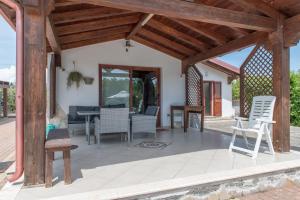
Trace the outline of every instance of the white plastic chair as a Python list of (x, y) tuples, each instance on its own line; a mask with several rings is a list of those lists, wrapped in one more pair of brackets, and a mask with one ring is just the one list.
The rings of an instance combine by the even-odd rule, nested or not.
[[(249, 118), (248, 128), (244, 128), (242, 122), (246, 118), (236, 117), (236, 125), (232, 126), (233, 134), (229, 149), (230, 153), (234, 149), (240, 151), (245, 152), (251, 155), (254, 160), (257, 156), (263, 135), (264, 137), (265, 135), (269, 148), (271, 155), (275, 155), (271, 137), (272, 124), (276, 122), (273, 119), (273, 115), (276, 97), (272, 96), (257, 96), (253, 98), (253, 101)], [(235, 146), (234, 144), (236, 137), (237, 131), (241, 132), (247, 145), (247, 149), (245, 148)], [(246, 133), (252, 132), (257, 134), (256, 142), (255, 145), (254, 150), (250, 150), (249, 147)]]

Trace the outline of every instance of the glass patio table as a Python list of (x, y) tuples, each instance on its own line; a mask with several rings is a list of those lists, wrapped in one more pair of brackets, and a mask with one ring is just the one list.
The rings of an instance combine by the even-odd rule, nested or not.
[(80, 116), (85, 116), (86, 136), (87, 134), (88, 143), (90, 146), (90, 122), (91, 116), (100, 115), (100, 111), (79, 111), (76, 113)]

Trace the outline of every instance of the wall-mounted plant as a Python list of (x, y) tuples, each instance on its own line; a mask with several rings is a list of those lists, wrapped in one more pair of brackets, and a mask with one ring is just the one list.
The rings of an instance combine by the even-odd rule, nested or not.
[(84, 78), (83, 76), (80, 72), (76, 71), (75, 66), (75, 61), (73, 61), (74, 69), (74, 71), (70, 72), (67, 79), (67, 85), (69, 88), (74, 84), (76, 84), (76, 87), (79, 88), (81, 80), (82, 82)]
[(94, 80), (94, 78), (90, 77), (83, 77), (83, 79), (86, 85), (92, 85)]

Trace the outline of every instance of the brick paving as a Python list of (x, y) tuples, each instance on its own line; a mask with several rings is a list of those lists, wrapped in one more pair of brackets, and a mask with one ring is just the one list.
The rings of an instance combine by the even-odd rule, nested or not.
[(300, 186), (290, 182), (284, 186), (280, 188), (276, 189), (274, 189), (263, 192), (252, 194), (241, 198), (238, 200), (300, 200)]
[(13, 119), (7, 118), (9, 119), (0, 119), (0, 162), (2, 162), (13, 161), (15, 156), (14, 154), (15, 144), (15, 120)]

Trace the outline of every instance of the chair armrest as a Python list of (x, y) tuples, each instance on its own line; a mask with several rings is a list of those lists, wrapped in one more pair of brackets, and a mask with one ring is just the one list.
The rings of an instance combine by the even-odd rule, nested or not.
[(132, 121), (145, 120), (155, 120), (158, 118), (156, 116), (142, 115), (136, 115), (132, 116)]
[(264, 123), (273, 124), (277, 123), (275, 122), (277, 121), (273, 121), (264, 119), (256, 119), (256, 121)]
[(246, 121), (248, 121), (248, 118), (240, 117), (234, 117), (235, 120)]

